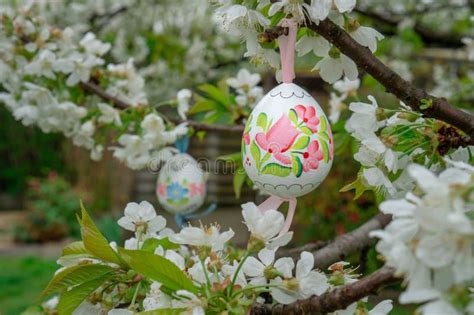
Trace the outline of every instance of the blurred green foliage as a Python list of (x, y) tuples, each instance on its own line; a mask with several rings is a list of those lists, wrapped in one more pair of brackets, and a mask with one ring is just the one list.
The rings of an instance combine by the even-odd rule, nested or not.
[(37, 257), (10, 257), (6, 258), (2, 257), (0, 260), (0, 268), (2, 271), (0, 274), (0, 314), (5, 315), (14, 315), (21, 314), (28, 306), (40, 303), (39, 295), (53, 275), (58, 266), (53, 259), (45, 259)]
[(16, 121), (9, 111), (4, 106), (0, 106), (0, 163), (3, 167), (0, 168), (0, 192), (5, 192), (20, 196), (26, 185), (28, 178), (34, 176), (40, 177), (45, 176), (52, 170), (62, 173), (66, 170), (63, 161), (63, 154), (61, 148), (62, 136), (58, 134), (46, 134), (35, 128), (23, 126), (20, 122)]
[(80, 198), (74, 191), (71, 186), (66, 180), (52, 171), (47, 178), (41, 179), (31, 179), (28, 183), (28, 189), (26, 193), (27, 200), (26, 205), (28, 213), (25, 222), (20, 223), (15, 229), (15, 237), (17, 241), (26, 242), (45, 242), (53, 240), (59, 240), (65, 237), (79, 237), (80, 233), (79, 227), (77, 223), (76, 214), (79, 208), (79, 202)]

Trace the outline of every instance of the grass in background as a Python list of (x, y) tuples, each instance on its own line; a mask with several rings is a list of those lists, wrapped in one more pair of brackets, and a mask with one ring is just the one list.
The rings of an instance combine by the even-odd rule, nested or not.
[(1, 257), (0, 262), (0, 315), (15, 315), (20, 314), (29, 306), (41, 303), (39, 296), (40, 292), (44, 289), (55, 271), (58, 267), (54, 259), (48, 259), (36, 257)]

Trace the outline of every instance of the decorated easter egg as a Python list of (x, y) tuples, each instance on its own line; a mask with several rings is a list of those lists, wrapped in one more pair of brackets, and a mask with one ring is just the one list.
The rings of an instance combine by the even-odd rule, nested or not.
[(242, 143), (242, 155), (244, 167), (249, 177), (258, 188), (270, 194), (285, 198), (299, 197), (308, 193), (316, 188), (326, 177), (332, 165), (333, 157), (333, 142), (331, 130), (326, 116), (320, 106), (312, 96), (296, 84), (290, 83), (282, 83), (266, 94), (256, 106), (249, 117), (244, 131)]
[(157, 182), (156, 192), (160, 205), (169, 212), (175, 214), (187, 214), (196, 210), (201, 207), (204, 201), (206, 193), (206, 181), (204, 173), (194, 158), (187, 154), (183, 153), (176, 155), (169, 159), (160, 171)]

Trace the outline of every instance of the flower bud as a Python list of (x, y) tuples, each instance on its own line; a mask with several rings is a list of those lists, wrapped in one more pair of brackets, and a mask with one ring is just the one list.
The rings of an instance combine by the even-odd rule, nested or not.
[(251, 234), (251, 235), (248, 242), (247, 249), (250, 253), (258, 253), (261, 249), (265, 248), (265, 242), (261, 239), (253, 234)]

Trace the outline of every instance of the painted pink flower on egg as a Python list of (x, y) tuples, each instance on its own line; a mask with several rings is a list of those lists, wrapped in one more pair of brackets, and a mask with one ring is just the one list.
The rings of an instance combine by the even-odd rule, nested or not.
[(303, 163), (303, 172), (307, 172), (311, 170), (315, 170), (319, 167), (319, 163), (323, 158), (323, 153), (320, 149), (318, 141), (314, 140), (308, 145), (307, 150), (303, 155), (304, 160)]
[(305, 107), (304, 105), (298, 105), (294, 108), (298, 116), (307, 126), (309, 128), (314, 132), (317, 132), (317, 125), (318, 127), (320, 121), (316, 114), (315, 108), (312, 106)]
[(158, 189), (158, 195), (162, 196), (166, 196), (166, 187), (168, 187), (164, 184), (158, 184), (157, 191)]
[(244, 141), (246, 145), (249, 145), (250, 143), (250, 137), (249, 133), (244, 133), (243, 138)]
[(203, 196), (205, 193), (205, 184), (201, 183), (192, 183), (189, 185), (190, 193), (190, 197), (195, 197), (193, 196), (199, 195)]
[(263, 149), (274, 156), (277, 160), (284, 164), (288, 165), (292, 163), (291, 158), (283, 154), (285, 152), (292, 146), (295, 140), (301, 132), (294, 127), (290, 119), (284, 114), (269, 130), (266, 134), (262, 132), (256, 134), (255, 138), (258, 145)]

